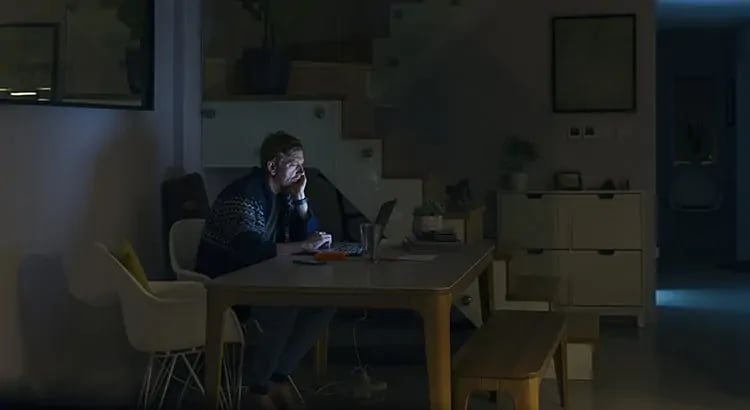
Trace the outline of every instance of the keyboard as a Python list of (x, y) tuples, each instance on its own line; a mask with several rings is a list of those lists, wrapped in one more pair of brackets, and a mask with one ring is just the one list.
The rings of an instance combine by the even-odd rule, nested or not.
[(319, 250), (326, 251), (341, 252), (346, 254), (349, 256), (361, 256), (364, 251), (360, 243), (352, 242), (333, 242), (329, 248), (323, 248)]

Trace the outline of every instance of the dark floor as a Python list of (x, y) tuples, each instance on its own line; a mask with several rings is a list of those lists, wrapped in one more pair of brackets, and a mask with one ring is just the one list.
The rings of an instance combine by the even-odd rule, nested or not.
[[(661, 267), (659, 276), (658, 309), (658, 326), (638, 329), (632, 321), (604, 321), (595, 361), (595, 380), (591, 382), (571, 382), (571, 410), (750, 410), (750, 274), (697, 263)], [(310, 366), (306, 364), (295, 377), (313, 409), (428, 409), (426, 376), (420, 319), (410, 312), (370, 312), (368, 320), (357, 323), (360, 311), (341, 314), (332, 330), (330, 357), (330, 385), (318, 392), (311, 388)], [(361, 360), (367, 365), (372, 378), (387, 382), (388, 390), (367, 400), (353, 398), (352, 391), (354, 377), (350, 371), (358, 364), (353, 345), (353, 326), (356, 321)], [(542, 410), (560, 409), (554, 381), (545, 380), (542, 386)], [(454, 349), (471, 334), (471, 329), (456, 315), (453, 336)], [(494, 409), (494, 405), (481, 395), (472, 400), (471, 410)], [(182, 408), (200, 408), (195, 395)], [(512, 409), (507, 399), (503, 397), (501, 409)], [(1, 409), (21, 408), (10, 405)]]

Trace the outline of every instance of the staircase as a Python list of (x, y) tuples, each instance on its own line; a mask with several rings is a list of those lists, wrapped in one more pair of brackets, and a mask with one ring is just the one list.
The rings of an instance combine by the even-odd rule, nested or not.
[[(419, 153), (389, 150), (387, 155), (397, 155), (402, 158), (385, 158), (384, 137), (397, 131), (398, 125), (393, 126), (396, 117), (409, 114), (402, 110), (404, 99), (408, 97), (410, 83), (424, 73), (432, 71), (444, 56), (442, 52), (460, 40), (496, 3), (492, 0), (474, 0), (461, 2), (454, 0), (428, 0), (421, 2), (408, 1), (389, 3), (387, 37), (374, 38), (372, 64), (309, 62), (298, 61), (294, 63), (288, 93), (294, 95), (338, 94), (344, 96), (342, 103), (342, 150), (347, 153), (347, 164), (340, 164), (338, 173), (326, 173), (352, 203), (368, 215), (372, 215), (381, 202), (392, 197), (400, 199), (390, 232), (398, 237), (409, 235), (411, 228), (411, 210), (423, 202), (423, 176), (418, 172), (404, 172), (404, 167), (394, 172), (387, 164), (396, 160), (408, 163), (408, 157)], [(353, 176), (364, 177), (366, 184), (349, 181)], [(393, 233), (396, 224), (401, 226)]]
[[(333, 63), (297, 61), (293, 65), (287, 96), (250, 98), (230, 101), (210, 101), (204, 103), (203, 148), (204, 167), (242, 167), (256, 164), (255, 156), (261, 140), (267, 133), (281, 129), (301, 137), (305, 146), (308, 165), (319, 169), (361, 213), (372, 219), (382, 202), (395, 198), (399, 200), (387, 230), (388, 237), (398, 240), (411, 234), (412, 210), (423, 202), (423, 176), (418, 172), (389, 172), (387, 164), (398, 158), (384, 158), (384, 138), (398, 128), (391, 119), (410, 114), (400, 108), (409, 91), (409, 84), (421, 75), (428, 73), (444, 58), (455, 58), (442, 52), (460, 39), (494, 6), (494, 0), (426, 0), (422, 2), (383, 3), (388, 9), (388, 36), (372, 40), (372, 64)], [(420, 154), (401, 150), (388, 153), (401, 156), (400, 162), (409, 165), (409, 156)]]

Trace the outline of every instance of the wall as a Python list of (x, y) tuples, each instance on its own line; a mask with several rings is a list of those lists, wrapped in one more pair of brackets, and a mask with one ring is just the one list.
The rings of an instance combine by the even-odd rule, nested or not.
[[(432, 174), (435, 179), (451, 183), (462, 177), (470, 177), (474, 190), (481, 195), (497, 188), (499, 181), (499, 155), (503, 138), (515, 134), (538, 143), (542, 158), (531, 168), (531, 182), (533, 187), (548, 187), (554, 172), (561, 168), (580, 169), (586, 186), (599, 185), (607, 178), (630, 178), (632, 188), (655, 192), (655, 25), (653, 0), (622, 0), (603, 2), (580, 0), (561, 2), (553, 0), (534, 0), (525, 2), (501, 3), (495, 12), (487, 15), (471, 32), (463, 33), (450, 49), (441, 50), (445, 57), (437, 64), (420, 73), (420, 79), (414, 79), (410, 98), (399, 106), (399, 124), (386, 135), (386, 166), (393, 174), (416, 175)], [(557, 15), (612, 13), (633, 13), (638, 14), (638, 112), (622, 114), (553, 114), (550, 105), (550, 17)], [(184, 152), (187, 169), (200, 169), (200, 120), (185, 118), (186, 134)], [(593, 141), (568, 141), (565, 137), (571, 125), (592, 125), (603, 138)], [(199, 95), (185, 100), (193, 112), (200, 109)], [(186, 61), (200, 63), (200, 53), (187, 50)], [(200, 83), (200, 73), (189, 73), (184, 81), (190, 84)], [(615, 138), (616, 130), (626, 137)], [(404, 154), (419, 151), (418, 156)]]
[[(414, 79), (410, 96), (401, 107), (400, 124), (387, 135), (385, 158), (389, 169), (408, 175), (427, 174), (445, 183), (455, 183), (460, 177), (470, 177), (473, 191), (481, 196), (498, 188), (500, 175), (499, 159), (503, 139), (514, 134), (538, 144), (540, 159), (530, 168), (530, 185), (535, 188), (546, 188), (551, 184), (554, 171), (561, 169), (581, 170), (586, 187), (599, 186), (606, 178), (629, 178), (632, 188), (654, 193), (655, 186), (655, 25), (653, 0), (621, 0), (604, 2), (589, 0), (533, 0), (523, 2), (501, 2), (494, 13), (487, 13), (482, 21), (441, 51), (442, 56), (420, 73), (420, 79)], [(556, 114), (552, 112), (550, 98), (550, 18), (557, 15), (602, 14), (609, 13), (637, 13), (637, 112), (617, 114)], [(595, 126), (602, 139), (571, 141), (566, 139), (568, 127)], [(491, 230), (495, 225), (491, 220), (486, 227)], [(418, 151), (418, 156), (403, 154)]]
[(750, 211), (750, 161), (750, 139), (746, 136), (750, 135), (750, 23), (738, 30), (737, 45), (737, 139), (736, 156), (737, 166), (736, 170), (737, 200), (737, 259), (743, 261), (750, 260)]
[[(658, 73), (657, 77), (658, 125), (657, 139), (659, 212), (660, 216), (659, 243), (663, 259), (682, 259), (688, 255), (695, 255), (725, 262), (734, 260), (735, 234), (735, 129), (727, 123), (726, 112), (727, 93), (735, 74), (735, 30), (731, 27), (663, 29), (658, 33)], [(714, 165), (696, 167), (689, 165), (674, 167), (675, 154), (674, 142), (677, 137), (676, 122), (676, 79), (691, 77), (710, 78), (715, 81), (720, 100), (718, 104), (711, 106), (707, 109), (718, 114), (710, 125), (718, 131)], [(723, 195), (721, 206), (716, 212), (684, 212), (672, 210), (670, 203), (673, 183), (680, 173), (688, 171), (707, 175), (719, 181)]]
[(64, 268), (70, 257), (81, 245), (98, 239), (112, 246), (123, 236), (131, 237), (152, 277), (162, 276), (158, 187), (168, 167), (172, 166), (175, 143), (174, 32), (177, 2), (161, 0), (157, 3), (156, 64), (156, 109), (150, 112), (50, 107), (0, 106), (0, 145), (0, 190), (3, 196), (0, 206), (0, 344), (0, 397), (30, 397), (36, 400), (72, 401), (84, 399), (132, 403), (143, 370), (144, 358), (131, 350), (124, 334), (119, 311), (89, 308), (72, 300), (68, 294), (64, 277)]

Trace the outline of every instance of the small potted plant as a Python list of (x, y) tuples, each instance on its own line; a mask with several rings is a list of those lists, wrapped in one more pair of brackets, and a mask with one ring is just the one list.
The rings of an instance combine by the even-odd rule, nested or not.
[(420, 206), (414, 209), (413, 215), (414, 217), (414, 230), (415, 236), (420, 237), (422, 233), (442, 231), (443, 227), (443, 216), (445, 212), (444, 206), (440, 203), (430, 199)]
[(514, 191), (524, 191), (528, 190), (528, 178), (527, 169), (528, 165), (538, 159), (538, 153), (536, 147), (530, 142), (514, 136), (506, 139), (503, 145), (503, 159), (502, 164), (508, 180), (507, 185)]

